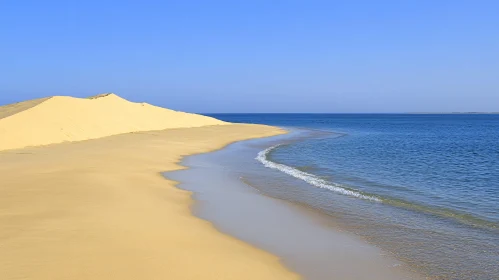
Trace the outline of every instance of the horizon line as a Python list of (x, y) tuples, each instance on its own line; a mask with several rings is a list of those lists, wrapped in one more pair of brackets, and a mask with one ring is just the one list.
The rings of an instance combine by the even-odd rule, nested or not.
[(382, 114), (391, 115), (397, 114), (414, 115), (486, 115), (499, 114), (499, 112), (476, 112), (470, 111), (472, 112), (213, 112), (209, 113), (203, 112), (196, 112), (196, 114), (210, 115), (211, 114), (306, 114), (310, 115), (317, 114), (332, 114), (330, 115), (337, 114), (371, 114), (384, 115)]

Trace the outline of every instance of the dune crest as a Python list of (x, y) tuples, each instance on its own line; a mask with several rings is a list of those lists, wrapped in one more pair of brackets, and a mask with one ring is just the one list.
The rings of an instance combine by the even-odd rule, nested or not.
[(133, 103), (112, 93), (107, 93), (85, 98), (78, 98), (66, 96), (56, 96), (0, 106), (0, 151), (35, 146), (46, 145), (70, 141), (79, 141), (99, 138), (119, 134), (143, 131), (161, 130), (175, 128), (198, 127), (210, 125), (223, 125), (228, 123), (206, 116), (175, 111), (155, 106), (145, 103)]

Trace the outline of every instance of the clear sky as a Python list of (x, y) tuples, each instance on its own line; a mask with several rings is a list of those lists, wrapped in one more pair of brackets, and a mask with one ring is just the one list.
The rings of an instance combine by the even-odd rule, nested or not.
[(71, 95), (81, 97), (112, 91), (132, 101), (143, 101), (175, 109), (197, 112), (411, 112), (460, 111), (499, 111), (499, 1), (466, 0), (398, 1), (367, 0), (361, 1), (266, 0), (132, 1), (0, 0), (0, 105), (50, 95)]

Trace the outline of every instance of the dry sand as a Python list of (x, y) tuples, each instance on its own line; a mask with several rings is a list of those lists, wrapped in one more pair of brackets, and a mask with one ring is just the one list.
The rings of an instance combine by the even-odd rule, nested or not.
[(228, 123), (208, 117), (170, 110), (145, 103), (138, 103), (130, 102), (112, 93), (99, 95), (88, 98), (77, 98), (66, 96), (56, 96), (17, 103), (4, 106), (0, 106), (0, 150), (24, 148), (30, 146), (37, 146), (70, 141), (78, 141), (98, 138), (125, 133), (140, 131), (149, 131), (185, 127), (198, 127), (208, 125), (223, 125)]
[[(4, 140), (5, 135), (25, 135), (27, 127), (19, 127), (23, 132), (18, 134), (14, 131), (1, 131), (0, 174), (0, 279), (18, 279), (63, 280), (74, 279), (208, 279), (298, 279), (297, 275), (282, 267), (278, 258), (219, 232), (209, 223), (192, 216), (190, 210), (191, 200), (190, 193), (174, 187), (175, 183), (164, 179), (160, 172), (182, 168), (177, 163), (182, 156), (217, 149), (233, 141), (278, 134), (283, 132), (276, 128), (254, 125), (220, 125), (123, 134), (92, 140), (13, 150), (15, 139)], [(9, 119), (26, 112), (38, 116), (34, 109), (53, 99), (44, 99), (3, 109), (2, 130)], [(171, 126), (200, 126), (220, 122), (189, 114), (200, 122), (183, 122), (184, 118), (179, 116), (179, 123), (169, 122)], [(108, 121), (117, 122), (119, 129), (110, 128), (113, 134), (131, 129), (148, 130), (156, 125), (136, 127), (118, 123), (118, 116), (107, 113)], [(108, 134), (103, 126), (93, 130), (87, 127), (83, 130), (100, 133), (76, 133), (69, 139), (82, 140)], [(47, 131), (47, 135), (40, 135), (42, 141), (31, 141), (30, 145), (65, 140), (61, 135), (54, 136), (55, 131)], [(43, 120), (31, 119), (33, 129), (40, 123), (47, 124)], [(88, 116), (91, 122), (99, 120), (99, 116)], [(72, 120), (87, 125), (82, 118)], [(57, 103), (71, 99), (56, 98)], [(65, 122), (71, 130), (70, 120), (60, 120)], [(126, 123), (132, 118), (124, 118)]]

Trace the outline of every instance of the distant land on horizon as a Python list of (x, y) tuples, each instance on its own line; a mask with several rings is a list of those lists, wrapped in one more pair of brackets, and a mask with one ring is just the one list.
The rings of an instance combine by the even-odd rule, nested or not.
[(334, 112), (322, 112), (316, 113), (308, 112), (298, 112), (294, 113), (288, 112), (261, 112), (257, 113), (245, 112), (234, 112), (212, 113), (205, 113), (201, 112), (196, 114), (208, 115), (212, 115), (235, 114), (311, 114), (309, 115), (316, 114), (376, 114), (380, 115), (385, 114), (389, 115), (392, 114), (405, 114), (416, 115), (421, 114), (421, 115), (425, 114), (430, 115), (450, 115), (454, 114), (465, 115), (480, 115), (499, 114), (499, 112), (353, 112), (349, 113), (341, 112), (336, 113)]
[(413, 113), (406, 113), (409, 114), (499, 114), (499, 112), (415, 112)]

